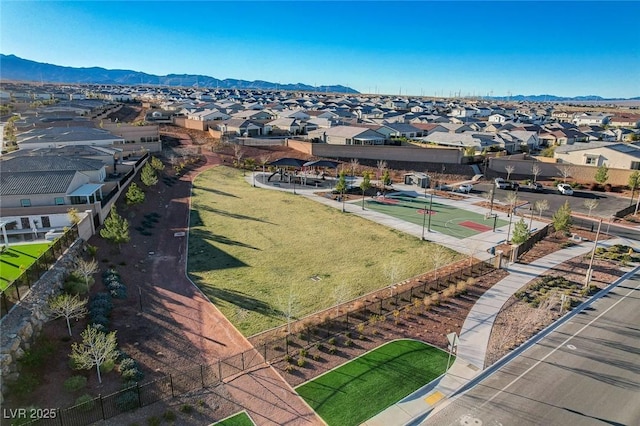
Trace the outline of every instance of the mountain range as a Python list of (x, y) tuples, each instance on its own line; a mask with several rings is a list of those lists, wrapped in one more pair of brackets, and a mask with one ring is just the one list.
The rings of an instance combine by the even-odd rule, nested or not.
[[(112, 70), (98, 67), (80, 68), (55, 65), (28, 60), (12, 55), (0, 54), (0, 76), (3, 80), (30, 81), (53, 83), (99, 84), (120, 85), (151, 85), (181, 87), (191, 87), (235, 89), (280, 90), (344, 93), (358, 94), (359, 92), (352, 88), (340, 85), (314, 86), (302, 83), (289, 84), (282, 84), (259, 80), (249, 81), (238, 79), (227, 79), (221, 80), (210, 76), (187, 74), (172, 74), (161, 76), (130, 70)], [(524, 95), (485, 97), (484, 99), (503, 101), (555, 102), (564, 102), (640, 100), (640, 97), (621, 99), (604, 98), (596, 95), (563, 97), (545, 94), (543, 95)]]
[(98, 67), (80, 68), (62, 66), (38, 62), (25, 59), (12, 55), (0, 54), (0, 76), (3, 80), (30, 81), (54, 83), (100, 84), (119, 85), (148, 85), (235, 89), (279, 90), (306, 91), (358, 94), (356, 90), (341, 85), (319, 86), (314, 86), (302, 83), (284, 84), (258, 80), (254, 81), (249, 81), (238, 79), (227, 79), (221, 80), (210, 76), (187, 74), (171, 74), (162, 76), (129, 70), (112, 70)]

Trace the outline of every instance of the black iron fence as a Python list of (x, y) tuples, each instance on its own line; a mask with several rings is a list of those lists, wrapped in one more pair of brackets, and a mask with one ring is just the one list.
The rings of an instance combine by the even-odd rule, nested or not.
[[(0, 318), (5, 316), (9, 312), (11, 308), (26, 296), (31, 288), (40, 278), (57, 260), (64, 251), (69, 248), (78, 237), (78, 232), (77, 225), (66, 230), (63, 235), (56, 239), (29, 267), (25, 268), (21, 275), (12, 282), (1, 292), (0, 301)], [(3, 250), (7, 251), (13, 250), (11, 246)]]
[[(170, 374), (147, 383), (139, 384), (106, 396), (98, 396), (81, 404), (64, 409), (55, 409), (55, 418), (41, 419), (24, 424), (35, 425), (82, 426), (114, 417), (122, 413), (142, 407), (164, 399), (220, 384), (223, 380), (239, 374), (268, 362), (277, 361), (288, 355), (322, 342), (329, 341), (332, 337), (345, 334), (358, 329), (359, 325), (372, 321), (372, 316), (385, 316), (414, 304), (421, 303), (424, 298), (469, 278), (482, 276), (494, 270), (495, 258), (488, 261), (474, 261), (449, 273), (435, 274), (431, 279), (417, 282), (403, 290), (390, 293), (386, 297), (372, 296), (333, 307), (313, 316), (323, 318), (322, 321), (311, 323), (308, 317), (250, 338), (253, 348), (243, 352), (208, 365), (200, 365), (175, 374)], [(295, 335), (286, 333), (289, 327), (295, 331)]]

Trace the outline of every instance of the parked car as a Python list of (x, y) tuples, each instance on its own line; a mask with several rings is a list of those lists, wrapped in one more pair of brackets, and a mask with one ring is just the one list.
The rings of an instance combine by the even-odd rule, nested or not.
[(507, 189), (509, 183), (502, 178), (496, 178), (494, 182), (495, 182), (495, 184), (496, 188), (501, 189)]
[(473, 187), (473, 185), (471, 184), (460, 184), (459, 189), (458, 187), (458, 192), (469, 193), (472, 191)]
[(560, 193), (564, 195), (573, 195), (574, 192), (570, 185), (562, 183), (557, 185), (557, 188)]
[(540, 183), (536, 182), (530, 182), (523, 188), (525, 188), (531, 191), (538, 192), (542, 192), (544, 191), (544, 187)]
[(516, 190), (519, 188), (519, 184), (516, 182), (511, 181), (507, 181), (501, 178), (496, 178), (494, 182), (495, 182), (496, 188), (501, 189), (507, 189)]

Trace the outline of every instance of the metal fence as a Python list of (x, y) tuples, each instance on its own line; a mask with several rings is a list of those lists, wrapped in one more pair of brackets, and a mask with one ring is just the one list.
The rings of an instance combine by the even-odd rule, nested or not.
[(69, 248), (78, 237), (78, 233), (77, 224), (72, 227), (67, 229), (65, 233), (54, 241), (33, 263), (32, 265), (25, 269), (23, 273), (6, 287), (2, 292), (0, 298), (0, 318), (5, 316), (11, 309), (16, 304), (26, 296), (31, 288), (40, 278), (57, 260), (64, 251)]
[(99, 396), (81, 404), (64, 409), (56, 409), (56, 418), (38, 420), (24, 424), (35, 425), (82, 426), (111, 418), (125, 412), (139, 408), (167, 398), (173, 397), (204, 388), (218, 385), (224, 380), (265, 363), (280, 360), (286, 355), (298, 352), (303, 349), (357, 329), (358, 325), (368, 323), (374, 315), (387, 315), (413, 304), (427, 296), (445, 289), (451, 284), (456, 284), (461, 280), (484, 275), (494, 270), (495, 258), (486, 261), (478, 261), (447, 274), (435, 275), (432, 279), (418, 282), (408, 288), (385, 297), (367, 297), (368, 302), (354, 301), (321, 312), (322, 322), (310, 323), (308, 318), (304, 318), (291, 325), (292, 330), (296, 330), (295, 335), (288, 334), (286, 325), (254, 337), (250, 339), (254, 347), (248, 350), (208, 365), (199, 365), (190, 369), (162, 377), (148, 383), (139, 384), (106, 396)]

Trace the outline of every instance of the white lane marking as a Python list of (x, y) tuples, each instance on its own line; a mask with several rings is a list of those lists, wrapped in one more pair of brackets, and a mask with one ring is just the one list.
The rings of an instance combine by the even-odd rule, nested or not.
[(569, 341), (579, 334), (607, 313), (635, 291), (640, 290), (640, 283), (634, 288), (629, 291), (629, 292), (595, 318), (585, 325), (579, 330), (569, 337), (545, 356), (534, 364), (524, 372), (514, 379), (500, 390), (488, 400), (480, 406), (480, 409), (491, 402), (502, 393), (540, 364), (562, 347), (566, 345)]
[(576, 348), (576, 346), (570, 344), (566, 346), (568, 347), (567, 348), (571, 350), (575, 350)]

